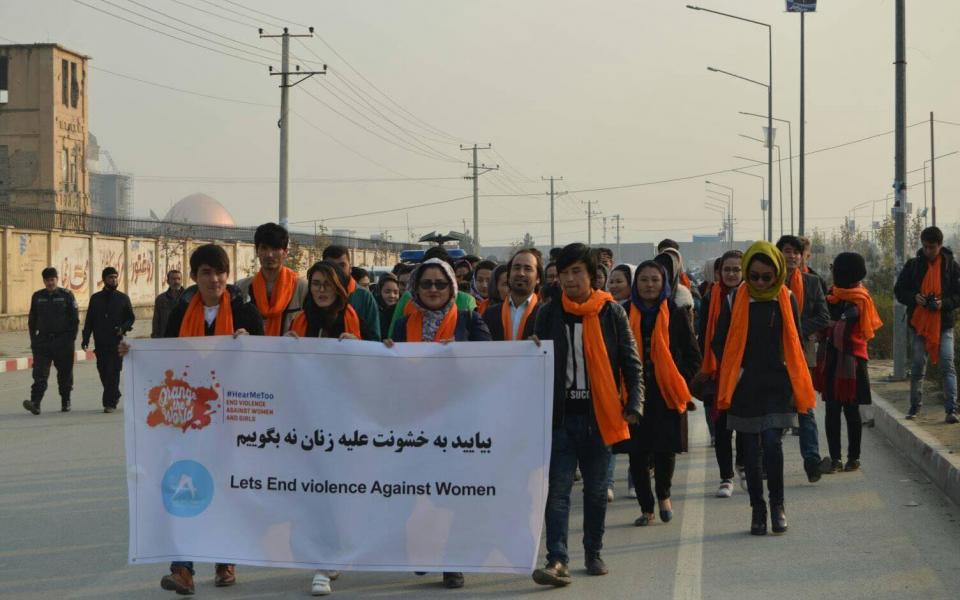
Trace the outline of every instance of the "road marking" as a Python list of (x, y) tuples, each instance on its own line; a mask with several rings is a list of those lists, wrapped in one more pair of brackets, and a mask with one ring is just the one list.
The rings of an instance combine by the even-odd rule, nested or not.
[(700, 600), (702, 596), (702, 572), (703, 558), (704, 518), (704, 488), (709, 451), (704, 434), (705, 424), (699, 414), (695, 413), (689, 416), (689, 446), (691, 450), (687, 457), (686, 495), (682, 505), (682, 518), (673, 595), (674, 600)]

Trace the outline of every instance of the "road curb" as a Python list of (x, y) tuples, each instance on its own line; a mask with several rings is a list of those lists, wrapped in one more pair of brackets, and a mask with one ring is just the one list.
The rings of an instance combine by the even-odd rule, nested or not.
[[(18, 371), (32, 369), (33, 365), (33, 357), (21, 357), (17, 358), (0, 360), (0, 373)], [(93, 360), (95, 356), (93, 351), (86, 351), (80, 350), (75, 352), (75, 362), (79, 362)]]
[(872, 396), (875, 427), (898, 449), (915, 464), (956, 504), (960, 507), (960, 456), (953, 454), (931, 435), (923, 430), (919, 425), (905, 419), (905, 415), (880, 396), (874, 392)]

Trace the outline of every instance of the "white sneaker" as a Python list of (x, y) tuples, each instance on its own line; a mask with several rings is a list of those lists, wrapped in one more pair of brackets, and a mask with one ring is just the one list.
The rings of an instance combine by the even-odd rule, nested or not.
[(318, 571), (313, 578), (311, 588), (311, 594), (314, 596), (324, 596), (332, 593), (330, 582), (330, 578), (322, 571)]
[(724, 479), (718, 489), (716, 493), (716, 497), (721, 498), (727, 498), (731, 497), (734, 490), (733, 480), (729, 479)]

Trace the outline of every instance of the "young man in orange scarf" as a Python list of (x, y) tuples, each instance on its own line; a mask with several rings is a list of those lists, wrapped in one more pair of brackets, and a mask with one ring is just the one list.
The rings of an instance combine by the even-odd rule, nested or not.
[[(182, 293), (179, 303), (171, 313), (164, 337), (168, 338), (219, 335), (264, 335), (263, 319), (254, 304), (244, 301), (243, 296), (235, 286), (227, 284), (230, 268), (229, 258), (222, 247), (214, 244), (206, 244), (195, 249), (189, 259), (191, 278), (197, 283)], [(194, 591), (194, 564), (190, 561), (173, 561), (170, 566), (170, 573), (161, 578), (161, 588), (182, 595), (192, 595)], [(236, 583), (235, 564), (216, 563), (215, 587), (231, 586)], [(130, 351), (126, 342), (121, 342), (119, 349), (121, 357)]]
[(256, 306), (264, 320), (266, 335), (275, 336), (283, 335), (288, 331), (293, 320), (300, 312), (308, 290), (307, 282), (284, 264), (288, 255), (289, 237), (288, 231), (281, 226), (271, 222), (259, 226), (255, 231), (254, 240), (255, 249), (260, 266), (260, 270), (255, 276), (242, 279), (237, 282), (237, 286), (246, 300), (252, 302)]
[[(366, 340), (381, 341), (380, 312), (375, 298), (370, 291), (358, 285), (351, 275), (347, 290), (349, 303), (355, 310), (360, 320), (363, 334), (362, 339)], [(352, 274), (352, 269), (349, 251), (346, 247), (338, 245), (330, 245), (323, 250), (322, 260), (336, 263), (345, 274)]]
[(960, 422), (957, 413), (957, 381), (954, 357), (954, 312), (960, 305), (960, 269), (951, 250), (943, 246), (943, 233), (938, 227), (928, 227), (921, 232), (922, 247), (915, 258), (908, 260), (901, 271), (894, 288), (896, 299), (907, 308), (907, 316), (913, 336), (913, 356), (911, 372), (911, 405), (906, 418), (911, 419), (917, 415), (922, 405), (922, 387), (927, 357), (935, 364), (939, 364), (943, 379), (944, 406), (946, 414), (946, 423), (953, 424)]
[(494, 341), (510, 341), (525, 340), (533, 334), (536, 317), (540, 308), (539, 298), (536, 293), (540, 286), (543, 271), (541, 253), (534, 248), (523, 248), (513, 255), (507, 265), (509, 292), (508, 297), (500, 303), (490, 305), (482, 315)]
[(605, 575), (608, 571), (600, 556), (607, 505), (607, 469), (610, 458), (608, 447), (629, 438), (628, 422), (638, 423), (643, 407), (642, 365), (626, 313), (608, 292), (593, 289), (591, 284), (598, 270), (598, 258), (587, 245), (576, 243), (562, 248), (556, 261), (562, 293), (559, 298), (542, 306), (536, 320), (534, 341), (552, 340), (554, 344), (554, 392), (553, 427), (548, 496), (545, 514), (547, 558), (546, 566), (533, 572), (533, 580), (540, 585), (566, 586), (571, 582), (567, 544), (571, 493), (578, 462), (583, 480), (584, 508), (583, 540), (587, 573), (591, 575)]
[[(817, 340), (819, 333), (829, 325), (829, 313), (820, 278), (816, 275), (804, 271), (804, 247), (801, 239), (792, 235), (783, 235), (777, 242), (776, 247), (783, 255), (787, 267), (786, 284), (794, 296), (800, 309), (801, 339), (808, 368), (812, 369), (816, 366)], [(800, 448), (808, 481), (812, 483), (818, 481), (822, 474), (830, 471), (830, 460), (819, 454), (819, 433), (814, 412), (811, 410), (806, 413), (800, 413), (798, 429)]]

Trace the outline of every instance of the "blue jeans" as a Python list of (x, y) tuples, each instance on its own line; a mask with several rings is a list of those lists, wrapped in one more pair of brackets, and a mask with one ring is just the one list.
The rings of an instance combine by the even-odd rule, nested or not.
[(569, 563), (568, 546), (569, 519), (574, 472), (579, 462), (582, 478), (584, 502), (583, 544), (587, 557), (598, 556), (601, 550), (607, 504), (606, 494), (607, 472), (610, 454), (603, 441), (593, 414), (575, 415), (568, 414), (561, 425), (553, 430), (548, 493), (545, 515), (547, 562), (559, 561), (565, 564)]
[[(737, 432), (738, 438), (743, 437), (743, 444), (745, 455), (745, 471), (751, 507), (763, 506), (764, 501), (762, 470), (766, 470), (770, 505), (784, 505), (784, 463), (782, 447), (782, 429), (768, 429), (758, 433), (751, 433)], [(764, 469), (760, 468), (762, 460)]]
[(806, 465), (821, 462), (821, 457), (819, 451), (819, 437), (817, 424), (813, 408), (806, 413), (798, 413), (799, 439), (800, 451)]
[[(956, 366), (954, 360), (954, 332), (951, 328), (941, 331), (938, 366), (943, 377), (944, 409), (947, 414), (957, 411), (957, 383)], [(911, 330), (913, 341), (913, 355), (911, 373), (911, 386), (910, 397), (912, 410), (919, 409), (922, 405), (922, 387), (927, 359), (927, 355), (924, 338), (917, 335)]]

